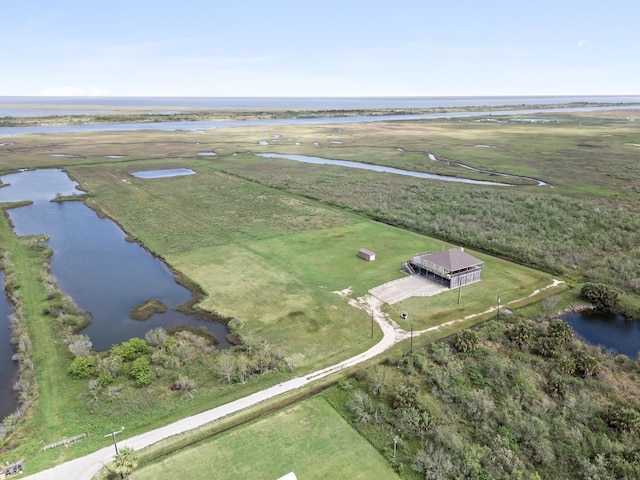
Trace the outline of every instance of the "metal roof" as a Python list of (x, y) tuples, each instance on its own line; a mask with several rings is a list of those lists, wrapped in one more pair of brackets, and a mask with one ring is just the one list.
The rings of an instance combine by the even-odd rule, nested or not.
[(451, 272), (478, 266), (483, 264), (483, 262), (459, 249), (454, 248), (446, 250), (430, 253), (422, 254), (418, 257), (424, 260), (440, 266)]

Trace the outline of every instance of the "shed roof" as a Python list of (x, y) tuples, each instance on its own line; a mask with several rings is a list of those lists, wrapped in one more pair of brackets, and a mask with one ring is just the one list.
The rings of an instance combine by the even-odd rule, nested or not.
[(430, 253), (422, 254), (418, 257), (424, 260), (443, 267), (448, 271), (452, 272), (477, 266), (482, 265), (482, 261), (456, 248), (446, 250)]

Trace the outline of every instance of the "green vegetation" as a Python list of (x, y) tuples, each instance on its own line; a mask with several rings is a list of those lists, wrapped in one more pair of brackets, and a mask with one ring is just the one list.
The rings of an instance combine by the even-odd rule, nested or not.
[[(633, 479), (640, 468), (640, 409), (637, 380), (640, 370), (638, 364), (624, 356), (612, 357), (575, 340), (570, 326), (560, 320), (544, 321), (509, 315), (502, 321), (490, 321), (471, 331), (462, 331), (451, 340), (432, 344), (423, 349), (390, 359), (380, 365), (360, 371), (325, 394), (331, 402), (388, 460), (404, 478), (604, 478)], [(398, 435), (397, 456), (393, 456), (393, 438)], [(467, 348), (472, 337), (476, 343), (473, 349)]]
[[(340, 117), (393, 115), (410, 115), (430, 113), (513, 110), (522, 108), (516, 105), (469, 107), (404, 108), (361, 109), (347, 109), (313, 110), (308, 109), (282, 110), (273, 109), (265, 110), (250, 108), (234, 111), (224, 109), (211, 111), (205, 108), (189, 107), (178, 108), (181, 113), (158, 113), (164, 108), (152, 107), (132, 107), (92, 106), (104, 110), (113, 110), (113, 113), (93, 114), (70, 114), (58, 115), (55, 107), (48, 105), (43, 107), (51, 110), (51, 115), (38, 117), (0, 117), (0, 126), (5, 127), (15, 126), (48, 125), (71, 125), (97, 123), (130, 123), (175, 122), (228, 120), (251, 120)], [(618, 104), (574, 102), (570, 104), (529, 105), (527, 109), (535, 109), (622, 105)], [(90, 106), (74, 106), (75, 110), (90, 109)], [(169, 109), (176, 110), (175, 106)]]
[(615, 308), (619, 293), (613, 288), (607, 285), (587, 283), (581, 287), (581, 296), (591, 303), (597, 311), (610, 311)]
[(166, 305), (160, 301), (156, 300), (149, 300), (140, 305), (135, 307), (131, 312), (130, 316), (132, 319), (144, 321), (149, 319), (153, 314), (158, 313), (165, 313), (168, 309)]
[(394, 479), (398, 478), (381, 455), (347, 423), (336, 412), (322, 397), (314, 397), (243, 426), (221, 434), (184, 451), (179, 455), (153, 463), (134, 472), (131, 479), (138, 480), (183, 476), (194, 480), (211, 478), (213, 471), (218, 480), (255, 477), (259, 472), (259, 477), (275, 479), (293, 471), (298, 478), (323, 480), (328, 478), (371, 479)]
[[(27, 459), (33, 471), (104, 446), (103, 434), (124, 424), (128, 436), (229, 401), (278, 382), (348, 358), (379, 341), (379, 331), (371, 339), (369, 314), (348, 304), (378, 284), (401, 277), (400, 263), (416, 253), (461, 243), (486, 264), (482, 282), (456, 291), (429, 298), (412, 298), (385, 309), (407, 331), (399, 312), (408, 312), (416, 331), (490, 311), (499, 292), (504, 306), (513, 309), (543, 298), (521, 312), (548, 313), (579, 303), (579, 286), (584, 281), (617, 292), (616, 309), (640, 318), (640, 178), (635, 111), (620, 112), (544, 115), (550, 121), (531, 123), (512, 118), (332, 125), (259, 126), (217, 130), (203, 134), (184, 132), (134, 132), (15, 137), (0, 150), (0, 171), (63, 166), (87, 193), (83, 200), (100, 214), (116, 219), (129, 236), (166, 261), (198, 295), (199, 311), (228, 319), (233, 338), (243, 344), (230, 353), (214, 351), (211, 341), (196, 332), (154, 332), (97, 354), (78, 332), (88, 320), (57, 288), (46, 267), (50, 253), (42, 238), (19, 239), (0, 221), (7, 286), (21, 319), (16, 344), (26, 360), (20, 397), (33, 407), (6, 421), (2, 448)], [(625, 358), (614, 360), (582, 345), (558, 322), (543, 324), (514, 317), (466, 333), (462, 328), (490, 318), (490, 313), (449, 324), (414, 340), (416, 354), (361, 372), (326, 396), (388, 460), (394, 443), (387, 428), (403, 428), (394, 467), (406, 478), (424, 477), (432, 469), (476, 473), (480, 467), (499, 477), (538, 471), (541, 477), (561, 476), (562, 468), (576, 475), (598, 477), (606, 468), (623, 478), (637, 463), (638, 405), (634, 383), (637, 365)], [(496, 180), (493, 174), (463, 170), (461, 163), (485, 170), (544, 179), (550, 186), (486, 187), (425, 181), (393, 175), (256, 157), (251, 152), (292, 153), (381, 164), (435, 173)], [(132, 178), (131, 171), (174, 167), (191, 167), (197, 175), (150, 180)], [(42, 452), (41, 445), (88, 430), (94, 436), (71, 448)], [(561, 289), (528, 296), (550, 283), (553, 275), (562, 275), (568, 292), (562, 297), (542, 298)], [(365, 262), (355, 256), (361, 246), (376, 251), (377, 261)], [(240, 462), (238, 458), (217, 457), (220, 472)], [(301, 444), (292, 454), (305, 459), (316, 445)], [(452, 349), (430, 343), (451, 334)], [(198, 151), (216, 151), (216, 156), (198, 158)], [(75, 155), (64, 159), (49, 156), (61, 152)], [(183, 460), (177, 456), (154, 467)], [(239, 445), (248, 440), (238, 432)]]
[(112, 478), (124, 478), (125, 476), (129, 479), (131, 474), (138, 465), (138, 457), (133, 448), (129, 447), (123, 447), (116, 456), (110, 468), (112, 474)]

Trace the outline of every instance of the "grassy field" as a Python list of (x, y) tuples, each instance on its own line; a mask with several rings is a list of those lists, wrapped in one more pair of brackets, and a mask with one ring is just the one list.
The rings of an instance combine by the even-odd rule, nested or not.
[[(144, 244), (198, 284), (208, 294), (199, 306), (239, 321), (239, 332), (249, 341), (265, 340), (282, 348), (298, 371), (309, 371), (348, 357), (371, 344), (367, 313), (350, 307), (346, 301), (363, 295), (377, 285), (404, 276), (400, 271), (401, 263), (416, 253), (442, 249), (443, 242), (356, 216), (222, 173), (213, 161), (183, 160), (181, 164), (195, 170), (197, 175), (163, 179), (145, 180), (132, 178), (127, 171), (166, 165), (147, 162), (69, 167), (69, 171), (92, 195), (90, 202), (118, 220), (128, 233), (142, 240)], [(484, 256), (487, 266), (485, 280), (479, 285), (465, 289), (465, 302), (452, 308), (457, 295), (411, 300), (412, 320), (419, 326), (430, 326), (435, 321), (451, 320), (493, 305), (496, 292), (501, 291), (505, 301), (519, 297), (549, 283), (550, 277), (533, 270)], [(379, 259), (371, 263), (359, 259), (356, 254), (362, 246), (375, 251)], [(351, 288), (351, 294), (344, 297), (335, 292)]]
[(365, 440), (321, 397), (317, 396), (206, 441), (175, 456), (165, 459), (141, 469), (130, 476), (134, 480), (139, 480), (176, 477), (187, 477), (193, 480), (215, 478), (220, 480), (246, 478), (273, 480), (293, 471), (299, 479), (391, 479), (399, 478), (380, 454)]
[[(639, 276), (633, 260), (640, 246), (639, 186), (637, 125), (626, 118), (639, 112), (555, 115), (552, 122), (531, 123), (503, 117), (498, 121), (461, 120), (334, 125), (305, 125), (217, 129), (207, 133), (175, 132), (134, 132), (12, 137), (0, 150), (0, 172), (62, 165), (89, 193), (87, 203), (116, 220), (129, 234), (201, 286), (206, 295), (200, 306), (235, 319), (242, 337), (251, 341), (267, 340), (284, 351), (299, 374), (338, 361), (368, 348), (379, 339), (379, 331), (371, 340), (368, 313), (350, 307), (347, 301), (386, 281), (401, 277), (400, 264), (417, 252), (440, 249), (455, 241), (487, 264), (481, 283), (463, 288), (459, 305), (457, 291), (430, 298), (413, 298), (386, 309), (395, 321), (406, 310), (416, 331), (494, 307), (498, 292), (504, 305), (550, 283), (553, 276), (482, 253), (489, 252), (563, 274), (566, 280), (612, 275), (624, 285)], [(65, 370), (70, 358), (64, 347), (50, 343), (53, 336), (42, 313), (44, 292), (36, 286), (30, 298), (41, 401), (26, 425), (33, 438), (19, 437), (20, 449), (41, 468), (100, 445), (102, 432), (126, 422), (129, 435), (257, 389), (282, 377), (275, 376), (213, 392), (200, 387), (197, 396), (171, 405), (172, 397), (147, 395), (144, 389), (130, 389), (127, 400), (102, 404), (103, 412), (95, 416), (86, 408), (87, 384), (69, 379)], [(427, 182), (393, 175), (256, 158), (251, 152), (293, 153), (362, 161), (449, 175), (468, 176), (468, 172), (446, 161), (469, 163), (475, 167), (544, 179), (551, 186), (494, 188)], [(79, 432), (88, 426), (96, 436), (83, 445), (42, 456), (37, 452), (41, 445)], [(190, 167), (198, 173), (187, 177), (147, 180), (132, 178), (131, 171), (172, 167)], [(419, 342), (435, 340), (483, 319), (479, 317), (421, 338)], [(188, 372), (202, 385), (212, 373), (198, 363)], [(355, 257), (362, 247), (375, 251), (378, 259), (370, 264)], [(37, 276), (24, 264), (24, 283), (38, 284)], [(473, 178), (495, 179), (492, 175), (477, 173)], [(197, 152), (216, 152), (215, 156), (200, 157)], [(346, 298), (334, 292), (351, 289)], [(76, 155), (62, 159), (51, 154)], [(429, 160), (429, 152), (442, 161)]]

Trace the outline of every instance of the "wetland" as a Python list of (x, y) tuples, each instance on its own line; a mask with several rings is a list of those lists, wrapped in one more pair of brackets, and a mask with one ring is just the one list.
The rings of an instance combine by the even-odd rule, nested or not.
[[(1, 171), (61, 166), (88, 191), (82, 199), (96, 211), (103, 210), (123, 227), (115, 237), (123, 244), (126, 232), (207, 291), (201, 307), (233, 317), (236, 331), (250, 346), (264, 342), (281, 352), (298, 374), (348, 357), (372, 345), (369, 316), (346, 303), (365, 294), (374, 285), (398, 278), (401, 261), (417, 251), (438, 250), (448, 241), (476, 250), (487, 266), (482, 282), (464, 291), (459, 305), (451, 294), (429, 299), (412, 299), (386, 310), (395, 320), (406, 310), (417, 330), (440, 325), (492, 307), (498, 290), (505, 304), (561, 277), (566, 281), (558, 309), (576, 301), (574, 286), (585, 279), (617, 284), (623, 291), (622, 300), (632, 308), (637, 297), (638, 206), (637, 128), (631, 120), (638, 112), (617, 111), (544, 114), (545, 121), (526, 122), (488, 117), (482, 122), (472, 118), (337, 124), (264, 124), (199, 132), (182, 130), (74, 133), (12, 137), (0, 150)], [(58, 418), (65, 418), (69, 436), (89, 428), (94, 432), (110, 431), (112, 421), (137, 431), (197, 412), (293, 375), (288, 370), (241, 380), (235, 385), (218, 375), (223, 352), (215, 352), (185, 363), (180, 370), (197, 381), (197, 393), (168, 393), (177, 373), (153, 363), (157, 376), (149, 387), (124, 387), (122, 398), (110, 398), (107, 389), (87, 390), (87, 380), (71, 379), (67, 373), (69, 352), (63, 347), (51, 362), (40, 362), (39, 380), (42, 417), (25, 425), (41, 440), (59, 436)], [(481, 172), (497, 172), (550, 182), (543, 188), (534, 183), (516, 188), (431, 181), (406, 176), (257, 157), (255, 151), (379, 164), (453, 176), (456, 168), (443, 160), (471, 166)], [(441, 353), (435, 362), (447, 361), (458, 367), (475, 358), (487, 360), (486, 368), (502, 368), (481, 350), (476, 354)], [(488, 318), (456, 323), (416, 341), (416, 349)], [(55, 461), (40, 454), (37, 442), (24, 437), (16, 451), (42, 466)], [(198, 173), (172, 178), (136, 179), (131, 172), (187, 168)], [(487, 381), (521, 380), (518, 372), (506, 373), (514, 364), (504, 359), (504, 370), (486, 372)], [(395, 375), (421, 366), (402, 358), (402, 346), (391, 354)], [(576, 399), (573, 393), (594, 383), (571, 377), (567, 398), (556, 400), (559, 407)], [(374, 263), (359, 261), (354, 253), (363, 245), (380, 255)], [(476, 405), (459, 399), (477, 390), (456, 384), (455, 405)], [(502, 394), (490, 398), (496, 412), (513, 412)], [(31, 312), (32, 321), (47, 320), (38, 304)], [(66, 206), (82, 202), (51, 202), (51, 207), (67, 212)], [(38, 352), (47, 349), (51, 339), (36, 338)], [(556, 438), (535, 436), (556, 447), (564, 444)], [(72, 194), (62, 185), (53, 190), (64, 198)], [(430, 375), (447, 375), (448, 368), (433, 368)], [(352, 298), (341, 298), (335, 293), (348, 287)], [(240, 361), (247, 358), (248, 348), (235, 352)], [(446, 432), (435, 411), (436, 431)], [(145, 294), (131, 309), (153, 299)], [(524, 415), (522, 425), (538, 424)], [(98, 434), (91, 445), (103, 446)], [(69, 157), (50, 157), (50, 153), (63, 153)], [(511, 338), (500, 330), (501, 342)], [(591, 356), (601, 355), (581, 345)], [(630, 373), (636, 364), (624, 363)], [(486, 339), (497, 338), (487, 329)], [(415, 460), (405, 455), (406, 466)], [(529, 384), (521, 392), (533, 392)]]
[[(227, 348), (226, 328), (223, 324), (199, 319), (181, 312), (176, 308), (192, 299), (192, 292), (178, 283), (167, 266), (136, 243), (126, 241), (126, 234), (111, 220), (102, 218), (80, 201), (51, 202), (58, 195), (72, 196), (81, 193), (63, 171), (54, 169), (43, 169), (2, 176), (2, 182), (9, 185), (0, 190), (0, 202), (32, 201), (30, 205), (9, 209), (9, 215), (16, 233), (21, 236), (45, 235), (52, 250), (51, 271), (63, 293), (70, 296), (81, 310), (90, 314), (91, 322), (82, 332), (90, 337), (95, 349), (105, 350), (132, 337), (143, 337), (148, 330), (159, 326), (169, 328), (184, 325), (195, 328), (204, 326), (219, 339), (221, 348)], [(170, 307), (168, 312), (155, 314), (143, 322), (131, 320), (130, 313), (133, 308), (152, 298)]]

